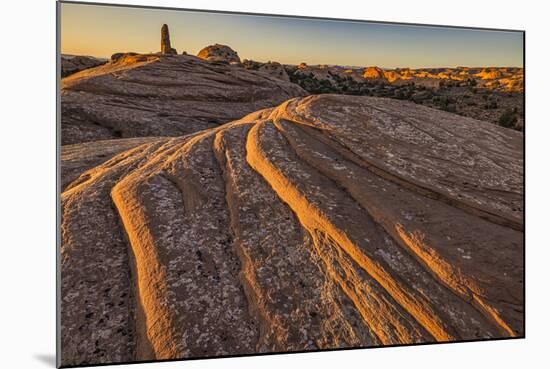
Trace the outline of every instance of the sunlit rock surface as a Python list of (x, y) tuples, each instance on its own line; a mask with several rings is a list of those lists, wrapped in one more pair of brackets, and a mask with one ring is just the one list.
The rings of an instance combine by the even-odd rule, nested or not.
[(120, 153), (145, 143), (152, 142), (159, 139), (154, 137), (137, 137), (139, 138), (117, 139), (88, 142), (79, 144), (67, 145), (62, 146), (60, 154), (61, 172), (61, 190), (63, 191), (66, 187), (83, 173), (88, 170), (106, 161), (116, 155)]
[(144, 55), (130, 53), (118, 54), (107, 64), (80, 72), (63, 79), (61, 83), (61, 129), (62, 145), (109, 139), (151, 136), (179, 136), (220, 125), (239, 118), (246, 114), (264, 108), (274, 106), (290, 98), (305, 95), (305, 91), (297, 85), (268, 74), (247, 70), (237, 65), (212, 63), (190, 55), (168, 55), (154, 54)]
[(66, 365), (369, 346), (523, 336), (523, 140), (520, 132), (406, 102), (381, 98), (321, 95), (289, 100), (276, 108), (262, 110), (230, 123), (187, 136), (172, 138), (155, 138), (147, 142), (116, 142), (99, 144), (97, 150), (111, 158), (91, 168), (81, 156), (95, 158), (92, 145), (61, 148), (74, 174), (81, 159), (85, 172), (68, 184), (62, 194), (61, 305), (62, 364)]
[(386, 77), (383, 70), (381, 68), (372, 66), (365, 69), (363, 76), (365, 79), (374, 80), (386, 81)]

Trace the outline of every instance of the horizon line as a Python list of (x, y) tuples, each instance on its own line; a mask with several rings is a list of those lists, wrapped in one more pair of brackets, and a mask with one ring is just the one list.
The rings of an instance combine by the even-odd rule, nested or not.
[[(307, 66), (318, 66), (325, 65), (331, 67), (337, 66), (339, 67), (360, 68), (377, 67), (383, 69), (439, 69), (444, 68), (451, 69), (468, 68), (472, 69), (483, 68), (515, 68), (524, 69), (524, 66), (512, 65), (480, 65), (470, 66), (466, 65), (444, 66), (423, 66), (419, 67), (401, 66), (390, 67), (371, 64), (366, 64), (363, 66), (355, 65), (320, 63), (306, 63)], [(60, 51), (60, 56), (66, 55), (67, 56), (79, 56), (90, 57), (98, 59), (103, 59), (110, 60), (112, 56), (102, 56), (87, 54), (79, 54)], [(247, 58), (241, 58), (241, 62), (244, 60), (254, 61), (260, 63), (276, 62), (282, 65), (297, 66), (302, 63), (283, 63), (279, 62), (275, 59), (271, 59), (267, 61), (263, 61)], [(160, 54), (160, 50), (156, 52), (149, 52), (145, 53), (141, 52), (136, 52), (137, 54), (148, 55)], [(133, 51), (128, 51), (124, 52), (115, 52), (110, 55), (118, 53), (128, 53)], [(187, 53), (186, 56), (192, 56), (199, 57), (196, 55)], [(179, 53), (176, 55), (185, 55), (180, 53)]]

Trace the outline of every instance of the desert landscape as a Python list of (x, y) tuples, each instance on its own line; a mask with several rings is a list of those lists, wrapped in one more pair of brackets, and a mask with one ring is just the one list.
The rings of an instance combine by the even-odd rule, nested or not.
[(524, 75), (524, 68), (489, 65), (476, 67), (388, 68), (369, 66), (287, 64), (274, 61), (242, 60), (232, 45), (208, 44), (195, 55), (176, 49), (167, 24), (158, 29), (159, 53), (116, 52), (110, 59), (73, 55), (61, 55), (61, 184), (61, 360), (62, 366), (287, 352), (518, 337), (524, 336)]

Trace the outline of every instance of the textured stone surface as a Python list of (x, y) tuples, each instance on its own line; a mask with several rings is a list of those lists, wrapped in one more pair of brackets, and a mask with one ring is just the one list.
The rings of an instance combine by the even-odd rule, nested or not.
[[(83, 173), (62, 193), (62, 361), (64, 365), (302, 350), (518, 336), (523, 335), (523, 182), (522, 135), (515, 131), (406, 102), (378, 98), (322, 95), (293, 99), (277, 107), (256, 112), (237, 121), (183, 137), (154, 139), (125, 150)], [(93, 145), (73, 147), (71, 161), (76, 168), (81, 156), (93, 156)], [(121, 141), (109, 154), (131, 143)]]
[(201, 49), (197, 55), (200, 58), (208, 61), (215, 62), (240, 63), (240, 59), (236, 51), (235, 51), (230, 47), (226, 45), (214, 44)]
[(247, 70), (235, 65), (222, 65), (208, 62), (194, 56), (182, 55), (144, 55), (130, 53), (118, 55), (105, 65), (80, 72), (62, 80), (61, 103), (62, 145), (107, 139), (152, 136), (180, 136), (222, 124), (239, 118), (248, 113), (267, 107), (274, 106), (289, 98), (307, 94), (299, 86), (261, 72)]
[(275, 77), (286, 81), (290, 81), (290, 79), (285, 69), (280, 63), (276, 62), (267, 62), (269, 63), (264, 63), (260, 66), (258, 70), (269, 74), (275, 76)]
[(145, 143), (152, 142), (158, 139), (153, 137), (138, 137), (140, 138), (119, 139), (96, 141), (78, 144), (68, 145), (61, 146), (60, 158), (61, 166), (61, 190), (64, 191), (68, 185), (76, 179), (83, 173), (88, 170), (103, 163), (117, 154)]

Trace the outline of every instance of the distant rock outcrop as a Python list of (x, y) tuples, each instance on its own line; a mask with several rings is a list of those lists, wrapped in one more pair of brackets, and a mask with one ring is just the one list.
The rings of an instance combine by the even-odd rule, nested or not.
[(373, 66), (372, 66), (365, 69), (363, 75), (364, 78), (370, 80), (375, 80), (386, 81), (386, 78), (384, 72), (381, 68)]
[(480, 78), (483, 80), (493, 80), (498, 79), (503, 77), (503, 73), (501, 70), (495, 69), (490, 69), (484, 68), (483, 70), (476, 74), (475, 75), (475, 76)]
[(276, 62), (267, 62), (269, 63), (264, 63), (260, 66), (258, 70), (269, 74), (285, 81), (290, 81), (290, 79), (285, 69), (280, 63)]
[(80, 71), (98, 66), (107, 63), (107, 59), (101, 59), (89, 56), (81, 56), (65, 55), (61, 55), (61, 77), (63, 78)]
[(290, 98), (308, 94), (297, 85), (264, 73), (247, 69), (234, 65), (211, 63), (194, 56), (126, 53), (113, 56), (112, 60), (105, 65), (80, 72), (62, 80), (61, 111), (62, 144), (70, 144), (107, 139), (152, 136), (180, 136), (222, 124), (262, 108), (274, 106)]
[(163, 24), (161, 28), (161, 54), (168, 55), (176, 55), (177, 53), (176, 49), (171, 47), (171, 43), (170, 38), (169, 29), (167, 24)]
[(384, 74), (384, 78), (389, 82), (392, 83), (402, 78), (399, 72), (395, 71), (384, 71), (383, 76)]
[(319, 66), (310, 66), (305, 63), (301, 63), (298, 67), (293, 73), (296, 76), (303, 78), (313, 79), (319, 81), (325, 81), (332, 85), (336, 84), (335, 83), (334, 77), (329, 68), (322, 68)]
[[(191, 358), (261, 353), (523, 336), (523, 135), (516, 131), (404, 101), (381, 98), (334, 95), (319, 95), (289, 100), (272, 109), (261, 110), (236, 121), (183, 137), (154, 139), (148, 142), (110, 142), (82, 147), (62, 147), (62, 156), (77, 166), (81, 155), (96, 158), (99, 152), (109, 160), (90, 168), (68, 184), (62, 195), (61, 298), (61, 365), (112, 363), (136, 360)], [(86, 114), (113, 106), (119, 112), (129, 110), (126, 125), (148, 110), (186, 114), (175, 106), (160, 110), (159, 92), (144, 88), (143, 81), (153, 82), (181, 104), (182, 75), (164, 70), (199, 70), (210, 78), (226, 78), (225, 72), (202, 62), (169, 58), (144, 64), (143, 68), (108, 65), (104, 71), (109, 80), (69, 81), (64, 90), (94, 99)], [(118, 78), (117, 95), (99, 101), (92, 92), (112, 93), (105, 87)], [(138, 98), (132, 107), (124, 97), (131, 93), (154, 101), (148, 106)], [(257, 88), (255, 74), (238, 74)], [(262, 84), (274, 82), (262, 75)]]
[(206, 47), (200, 50), (197, 56), (202, 59), (213, 62), (225, 62), (229, 63), (234, 62), (239, 63), (241, 62), (237, 52), (232, 49), (228, 46), (219, 44), (215, 44)]

